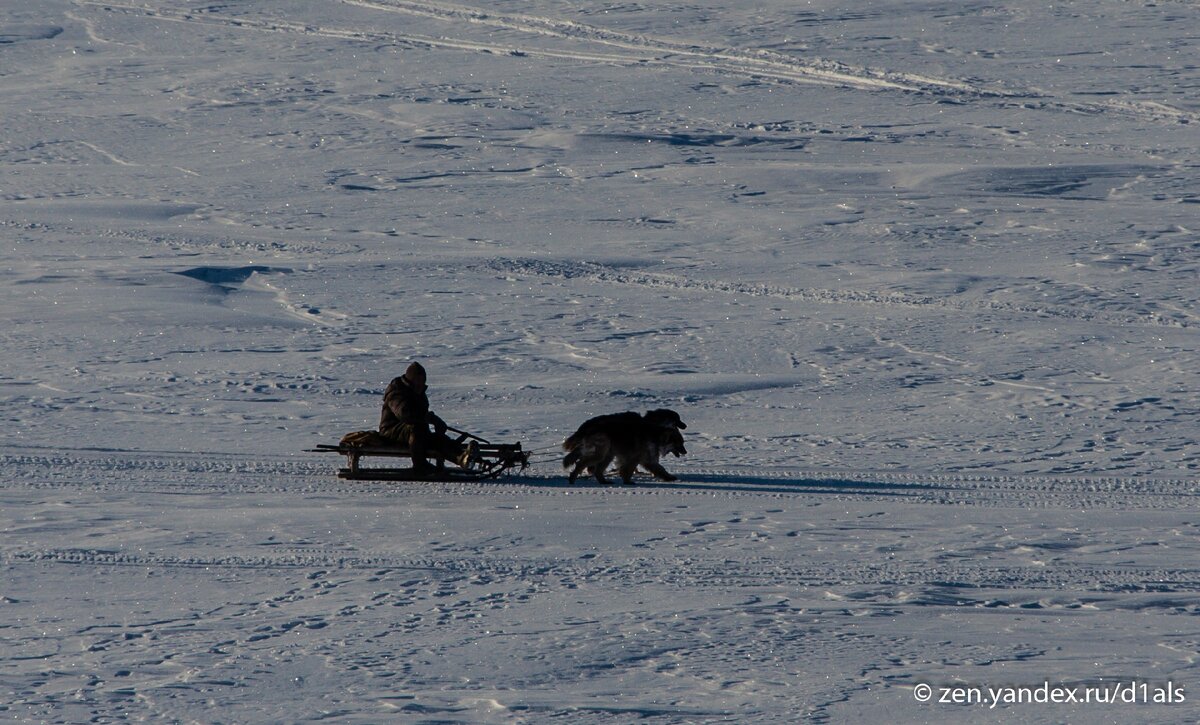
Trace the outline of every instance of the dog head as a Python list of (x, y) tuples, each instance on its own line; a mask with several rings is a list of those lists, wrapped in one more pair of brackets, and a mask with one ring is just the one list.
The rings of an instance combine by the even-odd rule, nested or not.
[(663, 428), (659, 437), (659, 448), (661, 454), (669, 453), (677, 457), (683, 456), (687, 453), (681, 433), (677, 428), (672, 427), (670, 428)]
[(687, 428), (678, 413), (669, 409), (657, 409), (646, 412), (643, 417), (646, 422), (651, 425), (663, 427), (670, 427), (682, 430)]

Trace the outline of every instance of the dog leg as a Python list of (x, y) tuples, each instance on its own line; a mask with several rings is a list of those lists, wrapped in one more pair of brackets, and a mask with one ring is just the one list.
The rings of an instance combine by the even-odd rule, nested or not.
[(598, 482), (604, 485), (611, 485), (611, 483), (605, 476), (606, 471), (613, 461), (614, 456), (609, 455), (593, 466), (592, 466), (591, 470)]
[(678, 480), (678, 478), (665, 470), (662, 465), (656, 462), (651, 462), (643, 464), (654, 476), (660, 480), (669, 482)]
[(619, 468), (619, 473), (621, 477), (623, 484), (628, 485), (633, 485), (632, 477), (637, 467), (637, 463), (635, 462), (631, 464), (626, 463)]

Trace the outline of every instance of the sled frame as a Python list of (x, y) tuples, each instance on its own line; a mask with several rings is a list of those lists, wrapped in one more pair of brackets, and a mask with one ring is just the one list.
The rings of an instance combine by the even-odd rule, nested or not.
[(448, 426), (447, 432), (456, 434), (455, 443), (464, 444), (473, 440), (478, 448), (478, 457), (466, 468), (447, 468), (444, 459), (435, 458), (435, 469), (429, 473), (420, 473), (412, 468), (366, 467), (360, 465), (360, 460), (367, 457), (410, 458), (412, 453), (407, 446), (349, 446), (326, 444), (319, 444), (310, 452), (335, 452), (346, 456), (347, 466), (338, 470), (338, 478), (353, 480), (416, 481), (447, 480), (478, 480), (495, 478), (518, 465), (523, 471), (529, 463), (529, 453), (522, 450), (522, 444), (495, 444), (477, 435)]

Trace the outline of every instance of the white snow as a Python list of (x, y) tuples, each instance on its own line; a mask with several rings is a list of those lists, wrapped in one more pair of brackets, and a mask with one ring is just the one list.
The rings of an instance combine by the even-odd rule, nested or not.
[[(1175, 722), (1200, 718), (1200, 345), (1200, 212), (1198, 5), (1182, 1), (684, 2), (348, 0), (242, 2), (45, 0), (0, 5), (0, 570), (0, 717), (21, 722), (925, 722)], [(383, 386), (415, 358), (429, 369), (433, 407), (454, 425), (536, 450), (525, 474), (479, 483), (356, 483), (335, 478), (340, 458), (305, 450), (376, 423)], [(665, 462), (680, 482), (568, 486), (558, 461), (560, 440), (591, 415), (659, 407), (682, 413), (689, 456)], [(1184, 702), (938, 704), (941, 688), (1087, 688), (1133, 683), (1147, 699), (1170, 687)]]

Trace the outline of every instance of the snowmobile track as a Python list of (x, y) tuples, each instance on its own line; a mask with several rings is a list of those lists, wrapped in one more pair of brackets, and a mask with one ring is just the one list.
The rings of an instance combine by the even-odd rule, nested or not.
[[(1200, 594), (1200, 569), (1063, 565), (1047, 567), (970, 565), (915, 562), (865, 562), (835, 570), (823, 565), (787, 566), (773, 559), (745, 558), (700, 559), (676, 558), (631, 558), (612, 563), (594, 562), (583, 564), (577, 559), (533, 559), (475, 555), (459, 557), (406, 557), (382, 554), (317, 551), (258, 556), (179, 556), (128, 553), (104, 550), (47, 548), (4, 552), (0, 558), (5, 565), (32, 564), (158, 569), (299, 570), (384, 573), (399, 570), (418, 570), (435, 579), (470, 577), (527, 582), (543, 579), (629, 586), (658, 582), (687, 589), (699, 587), (738, 588), (793, 586), (822, 587), (902, 587), (916, 591), (861, 593), (854, 600), (879, 602), (898, 598), (911, 603), (999, 606), (986, 592), (993, 589), (1086, 592), (1101, 594)], [(1177, 606), (1179, 602), (1167, 598), (1159, 606)]]
[(782, 299), (813, 304), (844, 304), (880, 307), (904, 307), (916, 309), (941, 309), (962, 312), (994, 313), (1095, 322), (1119, 326), (1190, 328), (1195, 326), (1191, 320), (1156, 314), (1137, 315), (1108, 313), (1092, 310), (1049, 305), (1035, 306), (992, 301), (955, 300), (949, 298), (863, 290), (837, 290), (813, 288), (791, 288), (717, 280), (698, 280), (670, 274), (630, 271), (621, 270), (598, 263), (520, 259), (494, 259), (487, 265), (497, 272), (508, 275), (647, 287), (690, 292)]
[(230, 494), (332, 495), (349, 497), (400, 498), (433, 494), (502, 497), (517, 494), (549, 497), (584, 494), (608, 497), (744, 497), (788, 499), (890, 500), (917, 505), (990, 506), (1019, 508), (1126, 509), (1171, 509), (1200, 495), (1200, 482), (1190, 478), (993, 475), (912, 472), (791, 470), (760, 472), (741, 469), (681, 469), (681, 480), (670, 484), (654, 482), (631, 486), (569, 485), (561, 474), (531, 475), (489, 481), (384, 483), (378, 482), (349, 482), (337, 479), (327, 462), (282, 459), (249, 461), (239, 454), (164, 454), (63, 452), (54, 454), (2, 454), (0, 462), (7, 474), (0, 488), (49, 489), (185, 495)]

